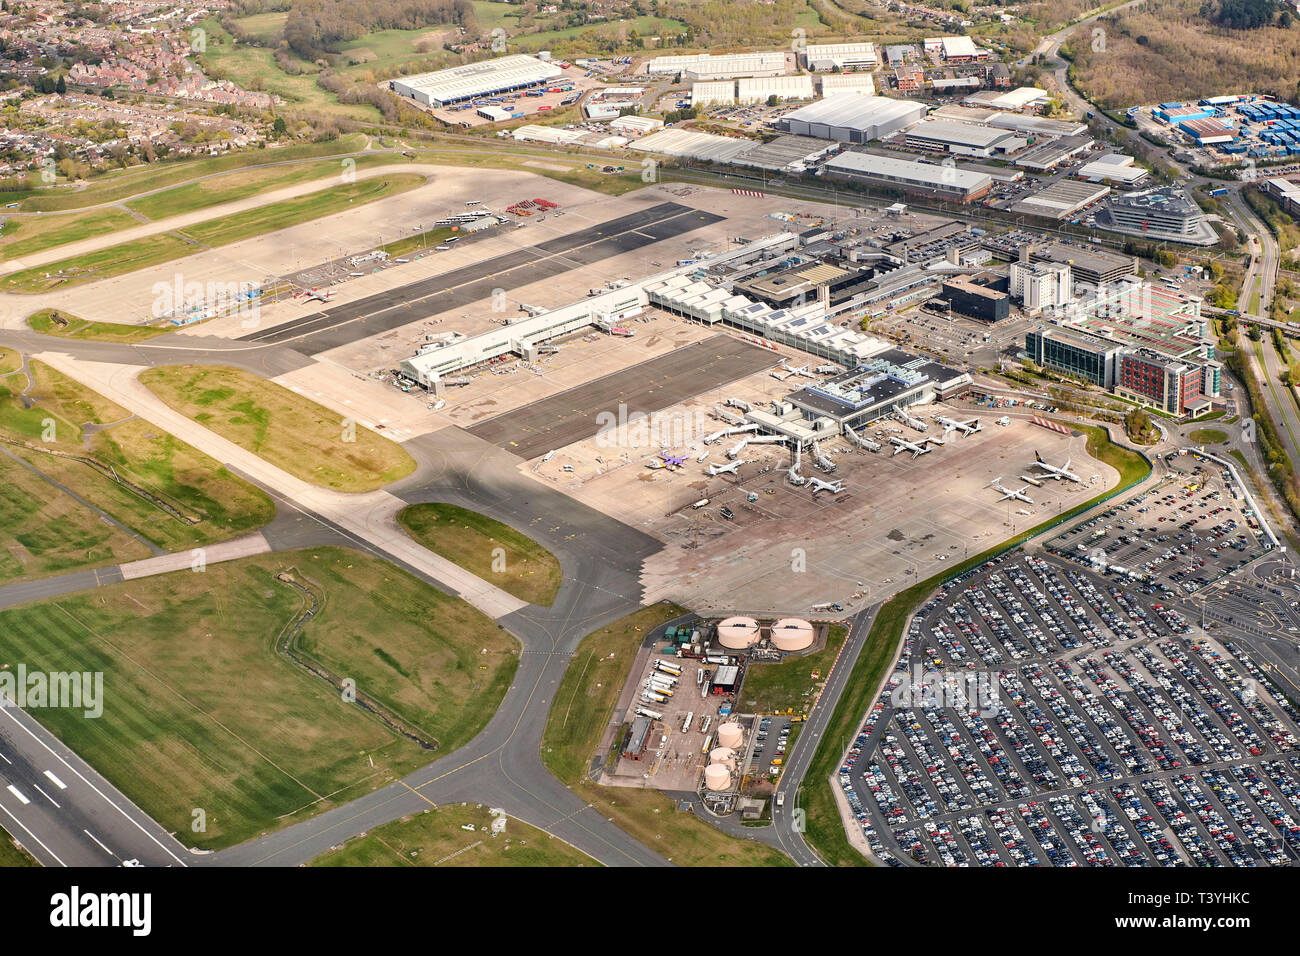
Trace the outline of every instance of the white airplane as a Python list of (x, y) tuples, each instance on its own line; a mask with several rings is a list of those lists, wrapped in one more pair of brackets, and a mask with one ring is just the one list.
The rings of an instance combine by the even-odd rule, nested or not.
[(941, 440), (933, 438), (924, 438), (915, 443), (893, 435), (889, 440), (895, 447), (893, 457), (904, 451), (911, 451), (913, 459), (932, 450), (929, 445), (942, 444)]
[(973, 419), (963, 422), (942, 416), (937, 416), (936, 421), (943, 426), (943, 435), (946, 437), (950, 432), (955, 430), (960, 431), (963, 436), (967, 436), (974, 433), (981, 431), (982, 427), (977, 419)]
[(826, 491), (832, 493), (838, 493), (843, 491), (842, 480), (829, 481), (825, 481), (815, 477), (809, 477), (809, 483), (814, 493), (821, 491)]
[(725, 464), (711, 464), (708, 468), (708, 476), (717, 476), (730, 473), (737, 473), (738, 467), (749, 462), (746, 460), (738, 460)]
[(1076, 474), (1069, 471), (1071, 460), (1068, 456), (1064, 466), (1053, 466), (1044, 461), (1039, 453), (1035, 451), (1036, 464), (1045, 473), (1042, 477), (1052, 479), (1067, 479), (1075, 483), (1079, 483), (1083, 480)]
[(303, 290), (296, 294), (295, 298), (301, 296), (307, 301), (312, 301), (327, 302), (333, 296), (333, 291), (322, 291), (314, 288), (309, 291)]
[(1020, 489), (1008, 489), (1002, 485), (1000, 477), (994, 479), (990, 486), (1001, 493), (1001, 497), (998, 501), (1013, 499), (1025, 502), (1029, 504), (1034, 504), (1033, 500), (1024, 493), (1025, 489), (1030, 486), (1026, 485)]

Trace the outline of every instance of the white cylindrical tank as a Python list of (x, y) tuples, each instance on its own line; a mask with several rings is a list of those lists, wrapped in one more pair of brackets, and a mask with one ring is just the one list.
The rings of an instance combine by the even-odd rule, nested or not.
[(729, 789), (731, 785), (731, 771), (726, 767), (719, 764), (710, 764), (705, 771), (705, 784), (708, 789), (714, 791), (724, 791)]
[(775, 621), (771, 628), (771, 637), (773, 645), (778, 649), (784, 651), (798, 651), (806, 649), (812, 645), (815, 633), (812, 625), (806, 620), (791, 618), (786, 618)]
[(743, 732), (740, 725), (732, 721), (729, 721), (720, 725), (718, 729), (718, 746), (738, 750), (743, 742)]
[(709, 755), (709, 760), (710, 764), (716, 764), (724, 766), (731, 770), (735, 770), (735, 757), (736, 751), (731, 748), (719, 746), (713, 749)]
[(746, 617), (731, 617), (720, 622), (717, 629), (719, 643), (725, 648), (739, 650), (747, 649), (758, 641), (760, 634), (759, 624), (754, 619)]

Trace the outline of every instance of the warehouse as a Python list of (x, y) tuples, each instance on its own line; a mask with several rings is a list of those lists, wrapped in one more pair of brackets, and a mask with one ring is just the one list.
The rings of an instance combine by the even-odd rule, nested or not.
[(787, 134), (767, 143), (758, 145), (736, 156), (732, 163), (777, 172), (802, 172), (838, 149), (840, 145), (834, 142)]
[(553, 145), (570, 145), (581, 142), (586, 135), (583, 131), (571, 130), (530, 124), (517, 127), (510, 134), (515, 141), (545, 143)]
[(816, 72), (828, 72), (837, 69), (842, 71), (874, 69), (878, 62), (874, 44), (870, 43), (841, 43), (839, 44), (808, 44), (803, 51), (803, 62), (807, 69)]
[(843, 92), (851, 92), (871, 95), (875, 95), (875, 84), (872, 74), (866, 72), (857, 73), (830, 74), (820, 78), (820, 88), (822, 97), (828, 97)]
[(1007, 155), (1018, 151), (1026, 145), (1026, 141), (1007, 131), (947, 120), (925, 120), (907, 129), (905, 142), (907, 147), (981, 158)]
[(980, 91), (967, 97), (963, 102), (975, 106), (984, 106), (999, 110), (1016, 111), (1040, 105), (1047, 101), (1047, 91), (1034, 87), (1021, 87), (1014, 90), (1001, 93), (993, 90)]
[(1100, 184), (1061, 180), (1052, 184), (1012, 206), (1012, 212), (1060, 220), (1067, 219), (1106, 197), (1111, 191), (1110, 187)]
[(737, 81), (737, 102), (742, 105), (747, 105), (767, 102), (772, 97), (776, 97), (778, 101), (803, 100), (811, 100), (814, 96), (812, 76), (806, 74), (789, 76), (742, 78)]
[(1134, 158), (1120, 154), (1107, 154), (1079, 168), (1074, 175), (1081, 179), (1100, 182), (1105, 181), (1128, 187), (1137, 186), (1149, 173), (1144, 167), (1134, 165)]
[(662, 129), (664, 125), (663, 121), (657, 118), (634, 115), (626, 115), (611, 121), (608, 126), (612, 131), (637, 135), (644, 135)]
[(1233, 127), (1216, 118), (1205, 118), (1180, 121), (1177, 126), (1201, 146), (1231, 143), (1237, 137)]
[(925, 115), (926, 107), (920, 103), (855, 93), (838, 93), (787, 114), (779, 120), (779, 125), (787, 132), (810, 137), (862, 144), (889, 136), (917, 122)]
[(1093, 144), (1092, 137), (1085, 135), (1069, 136), (1040, 140), (1039, 144), (1016, 156), (1013, 161), (1015, 165), (1033, 172), (1049, 172), (1061, 164), (1087, 151)]
[(941, 165), (855, 152), (834, 156), (822, 168), (827, 175), (898, 188), (910, 193), (964, 203), (976, 201), (989, 193), (992, 187), (992, 179), (987, 175), (958, 169), (950, 165)]
[(562, 70), (557, 66), (528, 55), (516, 54), (398, 79), (391, 80), (391, 89), (397, 94), (434, 108), (438, 108), (479, 98), (539, 86), (562, 76)]
[(726, 79), (747, 76), (779, 76), (786, 72), (785, 54), (780, 51), (722, 55), (697, 54), (658, 56), (649, 61), (646, 68), (651, 75), (663, 75), (680, 74), (684, 81), (700, 81)]
[(948, 62), (971, 62), (988, 58), (988, 50), (976, 47), (970, 36), (946, 36), (941, 39), (940, 44), (943, 57)]
[(714, 162), (728, 162), (738, 155), (754, 147), (756, 141), (743, 138), (725, 137), (707, 133), (673, 128), (650, 134), (632, 144), (631, 148), (662, 155)]
[(691, 105), (698, 108), (713, 106), (730, 106), (736, 103), (735, 80), (725, 80), (723, 81), (710, 81), (693, 83), (691, 89)]

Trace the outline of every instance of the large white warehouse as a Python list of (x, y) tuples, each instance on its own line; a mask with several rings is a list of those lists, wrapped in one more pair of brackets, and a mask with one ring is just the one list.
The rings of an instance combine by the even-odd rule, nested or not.
[(780, 101), (813, 99), (813, 81), (812, 76), (805, 74), (762, 78), (742, 78), (737, 81), (738, 92), (737, 102), (742, 105), (766, 102), (773, 95)]
[(435, 108), (474, 99), (537, 86), (562, 76), (562, 70), (557, 66), (529, 55), (516, 54), (428, 73), (391, 80), (391, 87), (394, 92)]
[(891, 135), (916, 123), (925, 115), (926, 105), (916, 102), (850, 92), (835, 94), (785, 115), (779, 122), (787, 131), (799, 135), (855, 143), (865, 143)]
[(646, 66), (651, 75), (681, 74), (684, 80), (700, 80), (725, 79), (746, 76), (776, 76), (786, 73), (785, 53), (779, 51), (716, 55), (706, 54), (671, 55), (655, 57)]
[(808, 69), (817, 72), (824, 72), (836, 69), (845, 70), (872, 70), (878, 62), (874, 43), (839, 43), (837, 44), (808, 44), (803, 51), (803, 60)]
[(986, 174), (959, 169), (951, 165), (941, 165), (858, 152), (847, 152), (831, 158), (822, 167), (827, 174), (880, 185), (896, 187), (908, 192), (939, 197), (960, 202), (971, 202), (987, 194), (992, 187), (991, 177)]

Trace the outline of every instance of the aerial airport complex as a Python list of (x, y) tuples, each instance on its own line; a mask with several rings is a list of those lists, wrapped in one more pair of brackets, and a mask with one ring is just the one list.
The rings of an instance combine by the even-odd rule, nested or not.
[[(1268, 311), (1277, 251), (1249, 232), (1243, 198), (1300, 210), (1300, 188), (1283, 165), (1256, 182), (1202, 174), (1246, 159), (1281, 162), (1300, 148), (1300, 110), (1262, 95), (1216, 96), (1096, 117), (990, 43), (953, 32), (885, 45), (825, 37), (784, 50), (700, 52), (667, 44), (616, 57), (458, 49), (459, 66), (374, 81), (438, 134), (366, 139), (343, 185), (377, 190), (224, 242), (189, 241), (185, 222), (133, 221), (131, 242), (181, 230), (184, 251), (134, 268), (68, 263), (43, 248), (5, 271), (7, 289), (29, 284), (42, 312), (6, 319), (0, 370), (23, 434), (0, 430), (17, 488), (36, 474), (91, 514), (74, 553), (33, 570), (62, 511), (0, 548), (0, 637), (76, 628), (141, 700), (156, 682), (190, 708), (170, 719), (215, 748), (192, 770), (189, 741), (150, 711), (107, 712), (104, 727), (150, 739), (122, 752), (37, 716), (0, 735), (0, 826), (41, 865), (220, 866), (463, 862), (602, 865), (871, 863), (882, 866), (1282, 866), (1300, 863), (1300, 602), (1277, 443), (1261, 448), (1253, 427), (1266, 396), (1243, 379), (1244, 362), (1271, 368), (1300, 326)], [(174, 634), (217, 649), (232, 600), (259, 630), (210, 658), (274, 689), (282, 669), (317, 710), (261, 710), (177, 694)], [(186, 496), (148, 482), (206, 471), (232, 485)], [(51, 453), (31, 439), (45, 413), (77, 435)], [(116, 647), (93, 628), (128, 613), (133, 640)], [(185, 765), (162, 788), (145, 787), (158, 753)], [(190, 825), (211, 768), (212, 832)], [(1177, 177), (1151, 161), (1137, 139), (1189, 164)], [(95, 233), (75, 250), (102, 263), (114, 237)], [(206, 286), (240, 290), (212, 299), (157, 291)], [(108, 492), (69, 492), (84, 465)], [(219, 497), (224, 525), (207, 541), (199, 532)], [(263, 514), (237, 526), (239, 500), (264, 500)], [(243, 193), (224, 221), (264, 208)], [(337, 768), (310, 762), (338, 738)]]

